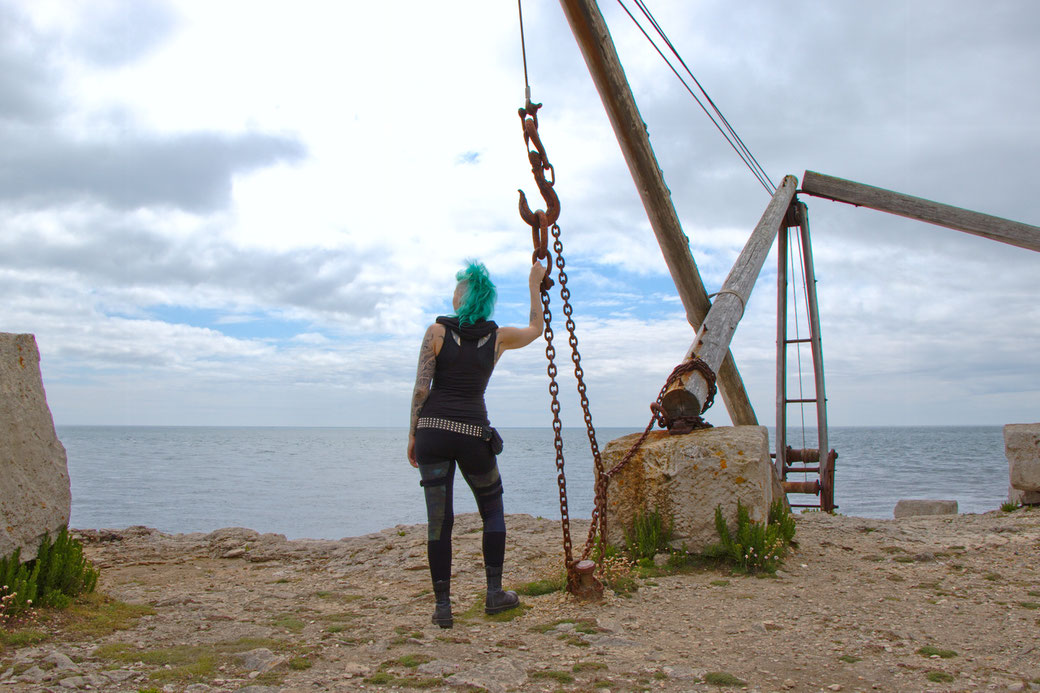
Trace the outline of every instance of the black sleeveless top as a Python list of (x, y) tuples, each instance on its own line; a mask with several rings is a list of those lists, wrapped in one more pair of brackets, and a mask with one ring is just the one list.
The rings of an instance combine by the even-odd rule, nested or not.
[(495, 344), (498, 325), (493, 321), (482, 320), (462, 327), (455, 317), (440, 316), (435, 321), (445, 327), (444, 342), (437, 357), (432, 389), (420, 413), (420, 417), (437, 417), (477, 425), (489, 425), (484, 394), (495, 364)]

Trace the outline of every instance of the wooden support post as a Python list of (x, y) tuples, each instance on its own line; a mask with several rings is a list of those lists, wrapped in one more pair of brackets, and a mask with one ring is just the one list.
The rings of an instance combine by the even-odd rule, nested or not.
[[(648, 137), (646, 126), (640, 115), (605, 22), (594, 0), (560, 0), (563, 8), (601, 98), (647, 213), (670, 273), (686, 312), (688, 322), (696, 329), (700, 327), (709, 311), (711, 304), (689, 248), (689, 240), (683, 232)], [(727, 349), (720, 364), (715, 366), (720, 390), (731, 420), (736, 425), (754, 425), (758, 422), (732, 356)]]
[(788, 233), (786, 227), (779, 230), (777, 244), (778, 248), (777, 285), (777, 352), (776, 409), (774, 466), (780, 479), (785, 479), (784, 471), (787, 465), (786, 452), (787, 445), (786, 438), (787, 413), (786, 392), (787, 370), (787, 309), (788, 275), (787, 271)]
[[(797, 178), (787, 175), (777, 190), (726, 279), (687, 354), (687, 358), (697, 356), (716, 373), (729, 347), (733, 335), (777, 233), (783, 223), (794, 198), (797, 186)], [(682, 377), (665, 393), (661, 403), (669, 419), (699, 415), (709, 392), (709, 385), (700, 372), (695, 371)]]
[(1040, 228), (1033, 226), (940, 203), (811, 171), (805, 171), (802, 183), (802, 192), (815, 196), (874, 209), (958, 230), (1035, 251), (1040, 251)]
[(816, 404), (818, 441), (818, 455), (824, 456), (829, 449), (826, 401), (820, 320), (809, 224), (807, 209), (803, 203), (798, 202), (797, 218), (800, 229), (806, 287), (805, 287), (814, 372), (814, 381)]

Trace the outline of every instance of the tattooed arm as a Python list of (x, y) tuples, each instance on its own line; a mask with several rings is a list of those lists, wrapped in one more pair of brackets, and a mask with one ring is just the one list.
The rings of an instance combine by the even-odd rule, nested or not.
[(522, 328), (506, 327), (499, 329), (496, 344), (496, 361), (505, 350), (521, 348), (528, 345), (541, 335), (544, 325), (544, 320), (540, 296), (540, 285), (547, 269), (537, 261), (532, 265), (529, 277), (530, 311), (528, 326)]
[(445, 332), (443, 326), (439, 324), (433, 324), (427, 330), (421, 346), (411, 407), (408, 446), (408, 457), (410, 464), (414, 467), (418, 466), (415, 454), (415, 436), (419, 414), (429, 395), (436, 364), (436, 357), (442, 347)]

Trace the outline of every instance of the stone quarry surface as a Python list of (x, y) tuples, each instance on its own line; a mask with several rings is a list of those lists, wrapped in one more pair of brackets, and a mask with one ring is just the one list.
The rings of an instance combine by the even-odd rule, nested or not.
[(0, 557), (6, 557), (20, 547), (22, 560), (34, 558), (40, 541), (48, 533), (52, 534), (69, 523), (71, 492), (65, 449), (57, 437), (51, 413), (47, 404), (40, 368), (40, 355), (33, 335), (0, 333)]
[(1028, 492), (1040, 492), (1040, 423), (1030, 423), (1026, 424), (1007, 424), (1004, 428), (1005, 451), (1009, 466), (1010, 485), (1015, 489)]
[[(607, 509), (607, 539), (610, 544), (624, 545), (626, 529), (631, 527), (637, 513), (656, 510), (673, 522), (673, 543), (678, 546), (684, 543), (689, 550), (698, 551), (719, 540), (714, 525), (714, 509), (720, 505), (731, 526), (735, 527), (736, 509), (738, 501), (748, 508), (751, 520), (765, 522), (773, 499), (784, 497), (769, 455), (767, 428), (758, 426), (712, 427), (676, 437), (663, 431), (651, 433), (639, 452), (610, 480)], [(609, 442), (603, 452), (604, 465), (608, 470), (620, 461), (638, 438), (638, 433)]]
[(958, 504), (956, 500), (907, 499), (897, 501), (894, 511), (895, 519), (914, 516), (958, 514)]

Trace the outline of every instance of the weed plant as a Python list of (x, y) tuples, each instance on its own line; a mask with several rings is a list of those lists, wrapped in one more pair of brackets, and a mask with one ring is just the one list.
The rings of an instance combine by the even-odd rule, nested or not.
[(1009, 513), (1014, 511), (1021, 507), (1019, 503), (1009, 501), (1003, 503), (1000, 507), (1001, 510), (1006, 513)]
[(668, 551), (670, 541), (672, 537), (672, 527), (670, 522), (666, 522), (659, 509), (655, 507), (653, 511), (638, 512), (634, 518), (632, 528), (625, 532), (626, 549), (631, 558), (637, 562), (643, 559), (653, 560), (654, 556), (663, 551)]
[(782, 562), (788, 546), (793, 543), (795, 532), (795, 523), (783, 501), (778, 499), (770, 506), (768, 525), (752, 521), (747, 508), (737, 501), (737, 525), (735, 533), (730, 531), (720, 505), (715, 509), (715, 526), (721, 541), (708, 547), (704, 552), (708, 557), (732, 563), (736, 568), (748, 573), (774, 573)]
[(5, 558), (0, 559), (0, 584), (3, 588), (4, 600), (0, 609), (1, 618), (5, 621), (17, 618), (34, 608), (66, 608), (78, 594), (94, 592), (99, 573), (83, 556), (82, 545), (68, 534), (67, 529), (62, 528), (53, 542), (48, 535), (42, 541), (35, 559), (22, 563), (20, 559), (20, 550)]

